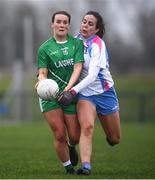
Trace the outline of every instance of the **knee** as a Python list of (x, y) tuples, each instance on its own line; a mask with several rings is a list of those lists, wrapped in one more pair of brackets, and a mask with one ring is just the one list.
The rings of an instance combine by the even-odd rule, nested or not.
[(87, 124), (81, 128), (81, 133), (82, 131), (85, 136), (90, 136), (93, 132), (94, 125), (93, 127), (93, 125), (89, 123), (90, 124)]
[(64, 132), (64, 134), (60, 132), (55, 132), (55, 140), (60, 143), (65, 143), (66, 141), (66, 137)]
[(116, 136), (107, 137), (107, 139), (106, 139), (109, 145), (113, 146), (120, 143), (120, 135), (116, 135), (118, 136), (114, 135)]

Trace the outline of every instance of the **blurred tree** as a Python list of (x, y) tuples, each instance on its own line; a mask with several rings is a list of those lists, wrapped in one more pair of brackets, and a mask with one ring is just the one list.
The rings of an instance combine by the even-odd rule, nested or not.
[[(154, 35), (155, 29), (154, 23), (155, 13), (155, 4), (153, 0), (149, 0), (147, 4), (143, 1), (133, 0), (135, 1), (127, 0), (121, 0), (116, 2), (115, 12), (117, 10), (119, 18), (114, 17), (113, 21), (120, 18), (120, 19), (116, 24), (116, 29), (110, 30), (112, 33), (107, 35), (112, 38), (110, 38), (111, 42), (108, 44), (111, 58), (115, 60), (112, 61), (112, 67), (116, 72), (121, 73), (145, 72), (147, 73), (151, 71), (151, 68), (153, 73), (155, 66), (155, 54), (154, 50), (155, 44), (155, 33)], [(120, 21), (125, 22), (120, 25)], [(117, 30), (121, 30), (118, 34)], [(123, 34), (126, 30), (126, 32), (123, 36)], [(124, 28), (124, 32), (123, 31)]]
[(5, 3), (2, 1), (0, 1), (0, 35), (1, 39), (0, 48), (0, 56), (1, 54), (0, 59), (0, 65), (3, 66), (4, 66), (5, 62), (6, 55), (5, 51), (5, 47), (4, 46), (6, 34), (7, 28), (7, 19), (5, 15)]
[(155, 28), (154, 23), (155, 15), (155, 11), (148, 12), (140, 11), (139, 13), (138, 20), (139, 18), (139, 23), (137, 28), (140, 35), (143, 46), (143, 50), (142, 63), (141, 65), (145, 68), (148, 68), (153, 69), (150, 67), (155, 67), (155, 34)]
[(65, 9), (70, 12), (72, 16), (71, 29), (71, 33), (73, 34), (77, 33), (80, 27), (81, 20), (83, 16), (87, 11), (92, 10), (98, 11), (103, 17), (106, 24), (106, 30), (105, 39), (109, 52), (110, 59), (112, 59), (112, 67), (116, 72), (123, 73), (130, 73), (134, 71), (144, 71), (146, 68), (154, 70), (155, 66), (155, 56), (154, 49), (155, 45), (154, 36), (155, 28), (154, 24), (155, 10), (155, 5), (154, 0), (148, 0), (147, 3), (143, 0), (95, 0), (79, 0), (78, 4), (76, 4), (71, 0), (59, 0), (59, 4), (56, 0), (35, 1), (21, 0), (23, 1), (15, 0), (0, 0), (0, 35), (1, 39), (0, 44), (0, 68), (4, 69), (4, 67), (10, 69), (13, 62), (17, 59), (23, 59), (24, 53), (23, 25), (25, 16), (30, 17), (33, 23), (33, 44), (34, 58), (32, 63), (36, 64), (36, 56), (39, 45), (48, 38), (50, 37), (50, 24), (51, 16), (54, 11)]

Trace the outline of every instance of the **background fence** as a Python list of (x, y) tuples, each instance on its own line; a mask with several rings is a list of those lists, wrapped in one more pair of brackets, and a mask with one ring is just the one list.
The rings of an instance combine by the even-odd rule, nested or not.
[(138, 121), (141, 123), (147, 122), (151, 122), (155, 121), (155, 94), (145, 93), (127, 93), (121, 92), (120, 94), (119, 92), (120, 111), (121, 119), (124, 121)]
[[(131, 122), (136, 121), (142, 123), (155, 121), (155, 93), (134, 93), (118, 92), (118, 95), (120, 107), (120, 112), (121, 120)], [(38, 98), (35, 92), (33, 94), (31, 93), (25, 93), (19, 94), (15, 93), (12, 100), (7, 104), (0, 99), (0, 122), (15, 122), (20, 121), (18, 122), (35, 121), (39, 121), (43, 119), (43, 117), (40, 111), (38, 100)], [(2, 97), (2, 93), (1, 95), (0, 97)]]

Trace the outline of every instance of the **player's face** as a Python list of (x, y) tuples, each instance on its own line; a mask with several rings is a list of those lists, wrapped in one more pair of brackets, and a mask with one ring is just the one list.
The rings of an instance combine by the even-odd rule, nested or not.
[(97, 33), (99, 29), (96, 29), (96, 27), (97, 19), (92, 15), (85, 15), (82, 21), (81, 28), (81, 34), (84, 38), (88, 38)]
[(65, 36), (68, 34), (69, 28), (69, 19), (66, 15), (60, 14), (56, 14), (58, 15), (55, 15), (54, 21), (51, 26), (53, 30), (53, 34), (56, 39), (59, 40), (67, 37)]

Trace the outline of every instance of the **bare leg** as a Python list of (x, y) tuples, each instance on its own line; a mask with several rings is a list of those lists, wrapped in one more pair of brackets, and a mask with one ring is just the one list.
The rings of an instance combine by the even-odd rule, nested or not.
[(107, 137), (108, 142), (110, 145), (114, 145), (119, 143), (121, 135), (120, 121), (119, 112), (115, 112), (109, 115), (98, 115), (99, 119), (104, 130)]
[(66, 142), (66, 133), (64, 119), (63, 113), (61, 109), (54, 109), (56, 110), (47, 111), (49, 112), (44, 112), (44, 116), (46, 119), (53, 132), (54, 136), (54, 143), (56, 151), (58, 156), (61, 161), (61, 162), (65, 162), (69, 160), (70, 159), (69, 156), (68, 146)]
[(89, 162), (91, 161), (92, 147), (92, 139), (94, 127), (94, 123), (96, 118), (96, 109), (94, 105), (90, 102), (85, 100), (80, 100), (78, 103), (77, 107), (78, 113), (78, 117), (80, 122), (81, 128), (80, 143), (80, 150), (81, 162)]
[(77, 115), (65, 114), (64, 117), (65, 117), (65, 121), (67, 130), (68, 138), (68, 144), (70, 159), (73, 166), (76, 166), (78, 163), (79, 158), (78, 157), (78, 153), (77, 153), (75, 145), (79, 143), (80, 133), (80, 126), (79, 122), (77, 118)]
[(65, 121), (68, 134), (68, 136), (70, 144), (75, 145), (79, 143), (80, 133), (80, 125), (78, 120), (77, 115), (65, 114), (64, 117), (65, 117)]

